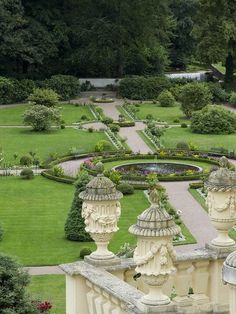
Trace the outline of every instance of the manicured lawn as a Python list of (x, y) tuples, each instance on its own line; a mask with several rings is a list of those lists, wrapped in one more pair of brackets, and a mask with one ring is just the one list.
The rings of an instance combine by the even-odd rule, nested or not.
[(110, 169), (114, 167), (122, 164), (126, 164), (141, 163), (146, 162), (150, 163), (157, 162), (163, 163), (168, 162), (174, 163), (189, 164), (195, 165), (204, 169), (205, 170), (209, 170), (211, 167), (211, 165), (207, 163), (203, 162), (194, 161), (186, 160), (167, 159), (156, 159), (152, 158), (154, 159), (137, 159), (125, 160), (121, 160), (109, 162), (104, 163), (105, 169)]
[(0, 128), (0, 147), (4, 150), (5, 162), (13, 162), (13, 155), (15, 152), (18, 154), (19, 158), (23, 155), (28, 154), (29, 151), (33, 151), (37, 152), (37, 156), (41, 159), (47, 158), (51, 154), (57, 153), (59, 155), (65, 154), (69, 152), (71, 148), (75, 148), (81, 153), (93, 151), (96, 144), (99, 140), (108, 140), (107, 136), (101, 132), (95, 132), (91, 133), (84, 131), (76, 129), (70, 128), (62, 129), (55, 129), (49, 132), (34, 132), (28, 128)]
[[(88, 106), (75, 106), (75, 104), (61, 104), (60, 107), (61, 109), (62, 119), (65, 120), (66, 125), (71, 125), (72, 123), (80, 121), (81, 118), (84, 114), (87, 118), (87, 120), (93, 120), (94, 118)], [(22, 116), (26, 109), (30, 107), (28, 104), (24, 104), (26, 105), (20, 105), (15, 107), (1, 108), (0, 109), (0, 125), (23, 125), (22, 120), (23, 120)]]
[[(75, 261), (79, 259), (79, 252), (81, 248), (86, 247), (94, 248), (94, 243), (82, 243), (69, 241), (64, 238), (64, 224), (73, 198), (74, 190), (73, 186), (48, 180), (42, 177), (38, 177), (29, 181), (14, 177), (0, 177), (0, 195), (4, 195), (0, 200), (0, 221), (5, 231), (4, 239), (0, 244), (1, 253), (16, 257), (18, 261), (24, 265), (53, 265)], [(128, 229), (131, 224), (135, 223), (138, 215), (149, 206), (148, 201), (142, 191), (136, 191), (133, 195), (124, 197), (121, 201), (122, 209), (122, 214), (119, 223), (120, 230), (114, 236), (109, 247), (115, 252), (126, 242), (135, 243), (135, 237), (128, 233)], [(188, 240), (195, 242), (192, 238), (188, 236)]]
[(216, 148), (223, 147), (231, 151), (236, 150), (236, 134), (224, 135), (218, 135), (198, 134), (192, 133), (189, 128), (172, 127), (166, 130), (164, 134), (161, 138), (161, 142), (165, 147), (170, 148), (176, 148), (176, 144), (183, 141), (188, 143), (191, 142), (196, 145), (197, 145), (198, 149), (207, 150), (211, 150), (211, 148)]
[(136, 116), (140, 119), (145, 119), (148, 114), (152, 115), (154, 119), (164, 121), (168, 123), (169, 124), (175, 124), (177, 123), (173, 121), (177, 119), (181, 122), (177, 122), (179, 123), (186, 122), (184, 123), (189, 123), (189, 122), (184, 116), (184, 115), (179, 106), (169, 107), (161, 107), (157, 104), (147, 103), (142, 103), (139, 108), (138, 107), (139, 111)]
[(28, 292), (32, 300), (48, 301), (52, 304), (52, 308), (49, 314), (65, 314), (65, 297), (66, 299), (65, 290), (65, 275), (45, 275), (43, 276), (31, 276), (31, 282), (28, 288)]

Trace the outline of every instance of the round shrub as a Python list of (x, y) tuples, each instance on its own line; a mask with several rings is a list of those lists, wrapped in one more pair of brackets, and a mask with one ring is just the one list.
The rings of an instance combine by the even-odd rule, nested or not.
[(119, 125), (115, 124), (110, 124), (109, 127), (112, 132), (117, 133), (118, 133), (120, 129)]
[(215, 103), (227, 102), (229, 99), (229, 94), (222, 88), (221, 84), (213, 82), (209, 82), (208, 85), (208, 86), (213, 97), (212, 101)]
[(102, 140), (98, 141), (98, 142), (95, 147), (95, 151), (98, 152), (111, 150), (112, 146), (110, 142), (105, 140)]
[(79, 255), (81, 259), (84, 259), (84, 257), (90, 255), (92, 252), (90, 248), (86, 247), (80, 250), (80, 255)]
[(42, 89), (38, 88), (33, 91), (33, 92), (28, 98), (29, 101), (36, 105), (42, 105), (48, 107), (53, 107), (57, 105), (59, 101), (59, 95), (54, 91), (50, 89)]
[(205, 83), (201, 83), (193, 82), (194, 83), (189, 83), (182, 87), (181, 90), (179, 97), (181, 104), (182, 109), (185, 115), (189, 118), (191, 117), (194, 111), (200, 110), (206, 106), (211, 103), (212, 97), (212, 95), (208, 87)]
[(161, 92), (158, 98), (160, 105), (160, 106), (165, 107), (171, 107), (175, 105), (175, 99), (171, 92), (167, 90), (163, 90), (165, 91)]
[(178, 142), (176, 146), (177, 149), (182, 150), (189, 150), (189, 147), (188, 143), (184, 142)]
[(102, 121), (105, 125), (112, 124), (113, 123), (113, 119), (109, 117), (105, 117)]
[(50, 78), (51, 79), (46, 80), (46, 86), (51, 89), (52, 89), (57, 93), (60, 95), (62, 100), (69, 100), (79, 95), (80, 93), (80, 86), (79, 79), (73, 76), (69, 75), (55, 75)]
[(0, 104), (8, 104), (14, 101), (14, 95), (15, 91), (14, 84), (12, 80), (4, 77), (0, 77)]
[(117, 186), (117, 190), (121, 192), (125, 195), (130, 195), (134, 193), (134, 189), (133, 186), (127, 183), (122, 183)]
[(189, 126), (185, 123), (181, 123), (181, 128), (187, 128)]
[(21, 157), (20, 160), (20, 165), (24, 166), (28, 166), (32, 165), (32, 163), (33, 161), (31, 156), (25, 155)]
[(81, 120), (88, 120), (88, 117), (86, 115), (82, 115), (81, 118)]
[(221, 107), (215, 105), (213, 106), (208, 106), (204, 108), (200, 111), (194, 113), (192, 119), (191, 124), (191, 128), (192, 132), (196, 133), (205, 134), (230, 134), (235, 132), (236, 128), (236, 115), (233, 113)]
[(33, 170), (29, 168), (26, 168), (22, 170), (20, 174), (21, 178), (24, 179), (29, 179), (27, 180), (32, 179), (34, 178), (34, 174)]
[(232, 92), (230, 98), (230, 103), (234, 105), (236, 105), (236, 92)]

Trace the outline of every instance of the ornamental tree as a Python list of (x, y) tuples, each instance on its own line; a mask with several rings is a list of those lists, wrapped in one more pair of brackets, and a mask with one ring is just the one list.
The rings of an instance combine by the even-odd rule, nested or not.
[(23, 118), (23, 122), (25, 125), (29, 125), (33, 127), (33, 130), (38, 131), (43, 131), (48, 130), (51, 128), (52, 124), (59, 125), (61, 121), (61, 116), (59, 110), (56, 108), (51, 108), (41, 105), (36, 105), (34, 106), (33, 106), (24, 113)]
[(91, 237), (90, 236), (85, 230), (85, 225), (84, 220), (81, 213), (82, 211), (82, 201), (79, 197), (80, 192), (84, 191), (86, 187), (90, 180), (90, 176), (89, 176), (87, 171), (80, 171), (78, 176), (78, 180), (75, 183), (75, 192), (74, 197), (65, 225), (64, 229), (65, 231), (65, 236), (68, 240), (75, 241), (82, 241), (80, 242), (92, 241)]
[(24, 272), (16, 262), (9, 257), (1, 255), (0, 258), (0, 314), (17, 313), (32, 314), (36, 312), (33, 309), (29, 298), (26, 293), (26, 287), (29, 283), (30, 279), (28, 273)]
[(191, 117), (193, 112), (199, 110), (200, 110), (206, 106), (211, 103), (212, 95), (207, 85), (203, 83), (202, 83), (192, 82), (194, 83), (189, 83), (185, 85), (182, 87), (180, 92), (179, 99), (181, 103), (181, 108), (185, 115), (189, 118)]
[(207, 134), (228, 134), (236, 132), (236, 115), (233, 113), (219, 106), (215, 105), (213, 106), (208, 106), (199, 111), (195, 112), (192, 117), (191, 128), (192, 132), (196, 133)]
[(33, 103), (35, 105), (42, 105), (48, 107), (53, 107), (59, 104), (59, 96), (54, 90), (50, 89), (42, 89), (38, 88), (33, 91), (33, 92), (28, 98), (29, 102)]

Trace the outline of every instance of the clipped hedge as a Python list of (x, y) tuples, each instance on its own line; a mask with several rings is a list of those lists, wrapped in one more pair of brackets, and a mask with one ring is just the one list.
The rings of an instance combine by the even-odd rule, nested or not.
[(119, 92), (122, 97), (125, 98), (136, 100), (149, 100), (157, 98), (162, 91), (169, 88), (171, 85), (170, 81), (167, 77), (163, 76), (132, 76), (134, 77), (129, 77), (121, 79), (119, 83)]
[(113, 124), (119, 125), (121, 127), (130, 127), (135, 126), (135, 121), (130, 121), (126, 120), (128, 121), (121, 121), (123, 122), (119, 121), (114, 121)]
[(64, 177), (58, 177), (50, 173), (49, 169), (48, 171), (44, 171), (40, 174), (43, 176), (48, 179), (56, 181), (61, 183), (72, 184), (74, 183), (76, 179), (75, 178), (63, 176)]

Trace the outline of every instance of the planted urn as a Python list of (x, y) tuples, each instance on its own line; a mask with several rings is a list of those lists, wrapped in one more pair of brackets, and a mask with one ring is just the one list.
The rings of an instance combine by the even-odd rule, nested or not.
[(85, 229), (91, 236), (97, 247), (96, 251), (89, 256), (90, 260), (99, 261), (109, 261), (115, 258), (115, 256), (107, 247), (114, 233), (119, 229), (117, 225), (121, 212), (121, 208), (119, 200), (123, 196), (121, 192), (117, 191), (114, 183), (108, 178), (103, 175), (104, 168), (102, 163), (100, 162), (96, 165), (96, 169), (99, 174), (89, 182), (86, 187), (86, 190), (80, 193), (79, 196), (83, 201), (82, 212), (82, 217), (84, 218), (86, 227)]
[(230, 230), (236, 223), (236, 171), (229, 170), (228, 167), (229, 163), (226, 157), (222, 157), (220, 161), (220, 167), (218, 170), (211, 173), (205, 185), (207, 192), (207, 203), (209, 216), (211, 221), (213, 225), (216, 229), (218, 233), (218, 237), (211, 241), (211, 245), (218, 247), (231, 247), (235, 246), (235, 242), (228, 234)]
[(138, 215), (137, 223), (129, 228), (129, 232), (137, 236), (137, 246), (134, 253), (134, 260), (136, 263), (136, 272), (140, 274), (143, 280), (149, 286), (149, 293), (140, 300), (144, 305), (151, 306), (156, 306), (170, 303), (170, 298), (162, 293), (162, 287), (168, 279), (171, 272), (174, 271), (173, 263), (176, 257), (176, 256), (172, 241), (174, 236), (180, 233), (180, 228), (175, 223), (172, 218), (167, 212), (161, 201), (158, 191), (154, 188), (150, 193), (149, 198), (152, 205), (147, 209), (139, 216)]

